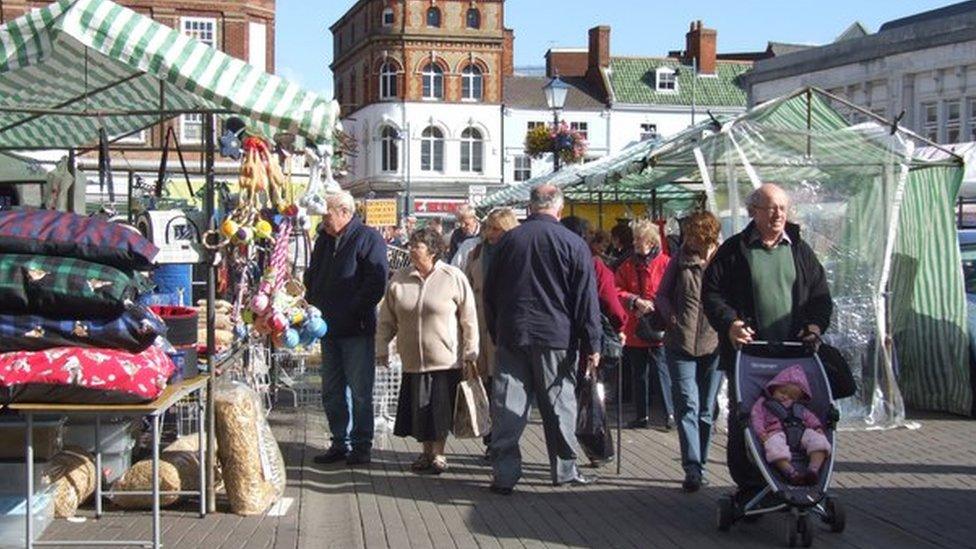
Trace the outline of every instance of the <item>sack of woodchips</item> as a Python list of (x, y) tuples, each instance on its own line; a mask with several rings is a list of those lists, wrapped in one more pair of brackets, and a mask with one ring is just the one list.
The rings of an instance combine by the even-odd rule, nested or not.
[(215, 390), (215, 422), (218, 456), (221, 466), (225, 489), (232, 511), (241, 515), (253, 515), (263, 513), (282, 496), (285, 487), (286, 473), (283, 457), (267, 421), (261, 400), (255, 391), (240, 381), (220, 381)]

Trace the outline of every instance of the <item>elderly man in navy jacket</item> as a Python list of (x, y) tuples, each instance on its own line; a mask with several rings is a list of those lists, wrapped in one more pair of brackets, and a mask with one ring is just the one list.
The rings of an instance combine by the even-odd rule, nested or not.
[(508, 495), (521, 477), (520, 438), (528, 420), (532, 398), (536, 399), (543, 421), (553, 485), (590, 483), (577, 471), (575, 430), (577, 414), (575, 379), (580, 351), (587, 353), (587, 367), (594, 370), (598, 364), (601, 335), (599, 308), (591, 252), (583, 239), (562, 226), (558, 221), (563, 205), (562, 192), (553, 185), (543, 185), (532, 190), (530, 205), (531, 214), (523, 224), (507, 233), (500, 242), (496, 255), (487, 273), (484, 290), (488, 330), (497, 346), (496, 372), (493, 383), (492, 415), (493, 427), (490, 448), (493, 467), (492, 491)]
[[(322, 341), (322, 398), (332, 437), (332, 445), (324, 454), (314, 457), (315, 463), (331, 463), (345, 459), (349, 465), (369, 463), (374, 428), (372, 395), (375, 378), (375, 362), (374, 339), (376, 331), (376, 307), (384, 294), (388, 273), (388, 265), (385, 242), (378, 231), (365, 225), (355, 214), (354, 198), (348, 192), (336, 192), (327, 197), (327, 210), (319, 229), (319, 233), (304, 280), (308, 302), (321, 309), (329, 327), (328, 334)], [(352, 398), (352, 418), (351, 427), (347, 389)]]

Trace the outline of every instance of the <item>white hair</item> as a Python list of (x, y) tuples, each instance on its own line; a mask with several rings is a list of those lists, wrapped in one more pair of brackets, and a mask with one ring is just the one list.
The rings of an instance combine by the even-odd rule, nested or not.
[(564, 199), (562, 191), (556, 186), (551, 184), (543, 184), (530, 190), (530, 196), (529, 211), (536, 212), (547, 210), (562, 210), (564, 203)]
[(460, 220), (464, 220), (470, 218), (476, 218), (477, 214), (475, 208), (469, 204), (465, 204), (460, 206), (456, 212), (456, 219)]
[(340, 208), (349, 213), (354, 213), (356, 210), (355, 200), (351, 193), (345, 190), (328, 193), (326, 196), (326, 202), (328, 206), (333, 209)]

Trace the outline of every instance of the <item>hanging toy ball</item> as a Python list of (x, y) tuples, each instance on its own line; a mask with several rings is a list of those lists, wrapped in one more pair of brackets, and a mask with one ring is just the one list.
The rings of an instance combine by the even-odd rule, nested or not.
[(229, 218), (224, 220), (220, 228), (222, 235), (228, 238), (233, 237), (237, 232), (240, 226), (233, 220)]
[(308, 328), (307, 322), (300, 331), (300, 345), (306, 348), (310, 347), (315, 343), (316, 339), (314, 334)]
[(238, 244), (246, 244), (250, 243), (253, 237), (253, 229), (249, 227), (240, 227), (234, 235), (233, 240)]
[(258, 239), (263, 240), (270, 238), (273, 232), (273, 228), (270, 223), (266, 220), (261, 219), (255, 224), (254, 231), (255, 235)]
[(290, 204), (285, 207), (283, 212), (286, 216), (293, 217), (297, 216), (299, 212), (299, 207), (295, 204)]
[(306, 308), (306, 315), (309, 319), (316, 318), (321, 318), (322, 316), (321, 310), (314, 306), (310, 305)]
[(249, 324), (253, 324), (255, 320), (255, 312), (251, 309), (246, 309), (241, 313), (241, 317), (244, 323)]
[(290, 328), (284, 332), (282, 339), (285, 347), (290, 349), (298, 346), (300, 342), (300, 337), (298, 331), (294, 329)]
[(327, 332), (327, 323), (320, 317), (315, 317), (309, 319), (306, 325), (307, 329), (317, 338), (321, 338), (325, 336)]
[(279, 333), (285, 330), (289, 326), (287, 318), (284, 314), (280, 312), (276, 312), (271, 316), (270, 325), (271, 328), (274, 333)]
[(259, 293), (253, 297), (251, 301), (250, 308), (255, 314), (260, 315), (264, 314), (268, 308), (270, 304), (270, 300), (268, 296), (263, 293)]
[(303, 310), (297, 308), (290, 311), (289, 319), (292, 326), (296, 326), (300, 325), (304, 322), (305, 318), (305, 314)]

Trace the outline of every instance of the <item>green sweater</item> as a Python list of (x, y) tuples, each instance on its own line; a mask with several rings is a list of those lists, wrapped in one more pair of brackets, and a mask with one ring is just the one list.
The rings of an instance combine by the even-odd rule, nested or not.
[(747, 245), (746, 257), (750, 267), (756, 315), (757, 340), (784, 341), (796, 335), (790, 333), (792, 322), (792, 293), (796, 275), (796, 271), (791, 246), (783, 242), (771, 249), (767, 249), (757, 242)]

